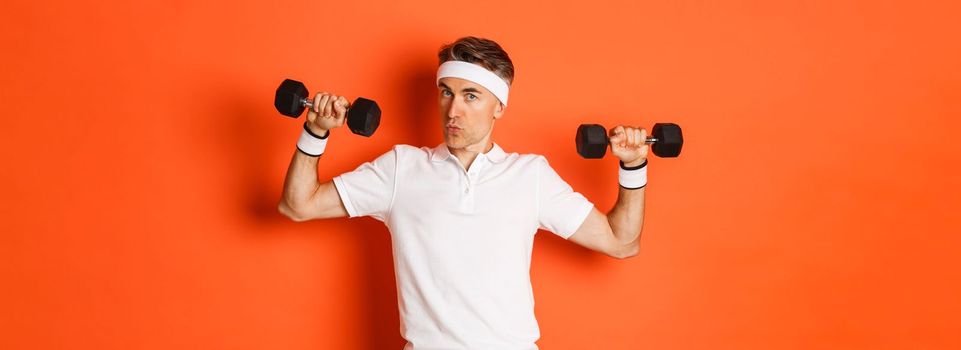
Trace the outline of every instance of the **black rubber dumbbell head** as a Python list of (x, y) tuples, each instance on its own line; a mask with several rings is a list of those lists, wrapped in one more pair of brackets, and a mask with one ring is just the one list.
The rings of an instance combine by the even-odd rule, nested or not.
[(276, 90), (275, 99), (275, 107), (281, 114), (289, 117), (296, 118), (302, 114), (305, 108), (303, 101), (308, 98), (308, 91), (304, 84), (298, 81), (289, 79), (285, 79)]
[(657, 123), (653, 126), (652, 133), (657, 141), (651, 146), (654, 154), (660, 157), (676, 157), (680, 154), (683, 143), (683, 139), (681, 129), (677, 124), (671, 123)]
[(605, 154), (609, 143), (606, 130), (602, 125), (596, 124), (583, 124), (578, 127), (575, 140), (577, 148), (577, 152), (584, 158), (602, 158)]
[(349, 128), (356, 134), (368, 137), (372, 135), (378, 127), (380, 122), (381, 110), (375, 101), (359, 97), (351, 104), (347, 114), (347, 123)]

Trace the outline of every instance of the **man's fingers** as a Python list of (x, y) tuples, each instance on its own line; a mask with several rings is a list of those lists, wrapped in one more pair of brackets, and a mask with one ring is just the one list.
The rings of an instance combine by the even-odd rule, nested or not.
[(313, 112), (318, 113), (319, 113), (321, 105), (322, 98), (328, 93), (325, 92), (321, 92), (316, 94), (313, 102), (312, 107)]
[(325, 102), (324, 106), (323, 107), (323, 114), (321, 114), (325, 117), (333, 117), (333, 107), (336, 97), (337, 96), (331, 95), (330, 95)]
[(338, 113), (335, 117), (336, 120), (338, 124), (338, 126), (342, 126), (346, 120), (346, 113)]
[(337, 118), (341, 118), (345, 115), (347, 108), (347, 104), (346, 99), (342, 96), (338, 96), (333, 102), (334, 107), (334, 111)]
[(329, 116), (328, 111), (325, 111), (325, 108), (330, 98), (330, 95), (325, 92), (326, 93), (323, 93), (318, 104), (315, 104), (315, 111), (319, 113), (323, 117)]
[(618, 134), (622, 134), (624, 131), (624, 127), (622, 126), (617, 126), (609, 130), (609, 136), (614, 136)]
[(609, 131), (609, 138), (612, 145), (619, 145), (625, 141), (626, 137), (623, 126), (616, 126)]

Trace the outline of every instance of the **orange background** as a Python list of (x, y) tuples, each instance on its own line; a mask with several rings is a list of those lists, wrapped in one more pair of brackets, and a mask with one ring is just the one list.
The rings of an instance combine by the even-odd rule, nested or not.
[(961, 220), (956, 213), (961, 195), (961, 148), (955, 137), (961, 124), (961, 5), (954, 1), (928, 2), (691, 1), (551, 2), (522, 4), (518, 2), (331, 3), (274, 1), (46, 2), (14, 0), (0, 4), (0, 85), (4, 195), (0, 205), (0, 349), (397, 349), (401, 347), (389, 232), (371, 217), (294, 223), (277, 214), (276, 205), (301, 122), (280, 116), (271, 106), (275, 87), (287, 76), (306, 82), (308, 89), (376, 99), (385, 112), (381, 127), (371, 140), (336, 129), (319, 172), (323, 180), (353, 169), (399, 143), (430, 147), (442, 141), (433, 83), (438, 47), (463, 35), (496, 39), (513, 57), (517, 74), (506, 116), (495, 127), (495, 140), (508, 151), (544, 154), (565, 179), (605, 211), (615, 203), (616, 159), (586, 160), (575, 155), (574, 132), (579, 123), (650, 125), (663, 121), (681, 124), (687, 141), (680, 159), (651, 159), (641, 255), (619, 262), (542, 231), (537, 236), (531, 270), (544, 349), (961, 349)]

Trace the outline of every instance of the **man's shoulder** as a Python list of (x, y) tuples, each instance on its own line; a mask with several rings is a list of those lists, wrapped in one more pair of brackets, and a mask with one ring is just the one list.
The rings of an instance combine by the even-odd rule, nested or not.
[(421, 146), (420, 147), (416, 146), (407, 144), (396, 144), (392, 146), (392, 151), (397, 152), (398, 156), (405, 155), (421, 155), (428, 156), (432, 151), (433, 147)]
[(396, 144), (391, 146), (388, 150), (384, 152), (383, 156), (388, 156), (399, 162), (407, 163), (413, 161), (428, 159), (433, 151), (433, 148), (424, 146), (420, 147), (406, 144)]
[(546, 157), (540, 154), (532, 153), (521, 153), (513, 152), (508, 154), (507, 152), (508, 158), (515, 158), (519, 161), (527, 163), (544, 162), (546, 163), (547, 161)]
[(540, 154), (535, 153), (517, 152), (504, 151), (502, 160), (498, 162), (503, 166), (520, 171), (525, 172), (540, 168), (548, 164), (546, 157)]
[(508, 159), (512, 159), (512, 158), (525, 163), (532, 162), (538, 162), (540, 161), (545, 162), (547, 161), (545, 156), (537, 153), (513, 152), (504, 150), (504, 152)]

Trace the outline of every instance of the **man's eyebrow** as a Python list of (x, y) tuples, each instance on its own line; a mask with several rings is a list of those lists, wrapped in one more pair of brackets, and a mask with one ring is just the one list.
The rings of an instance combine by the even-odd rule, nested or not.
[[(469, 87), (461, 90), (461, 92), (469, 92), (474, 93), (483, 94), (483, 92), (473, 87)], [(450, 87), (443, 83), (439, 83), (439, 87), (449, 90), (453, 90)]]

